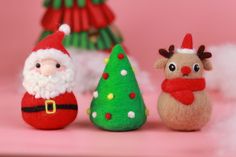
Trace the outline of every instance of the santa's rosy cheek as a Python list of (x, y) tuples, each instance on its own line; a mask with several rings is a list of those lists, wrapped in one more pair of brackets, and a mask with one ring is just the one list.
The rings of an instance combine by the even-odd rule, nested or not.
[(66, 67), (62, 65), (61, 64), (60, 68), (56, 68), (57, 71), (65, 71), (66, 69)]
[(31, 71), (35, 71), (34, 72), (40, 73), (40, 69), (35, 67), (33, 67), (29, 70)]

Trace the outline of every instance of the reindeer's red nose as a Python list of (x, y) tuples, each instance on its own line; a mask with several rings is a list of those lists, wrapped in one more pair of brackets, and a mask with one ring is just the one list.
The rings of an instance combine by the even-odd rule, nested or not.
[(183, 66), (181, 69), (181, 72), (185, 75), (190, 73), (191, 72), (191, 68), (187, 66)]

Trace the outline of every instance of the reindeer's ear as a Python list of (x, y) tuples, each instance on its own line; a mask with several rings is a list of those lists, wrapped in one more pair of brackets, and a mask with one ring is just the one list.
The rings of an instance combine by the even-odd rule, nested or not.
[(158, 69), (164, 68), (168, 61), (168, 59), (167, 58), (163, 58), (162, 56), (162, 58), (158, 60), (154, 63), (154, 67)]
[(209, 71), (213, 69), (211, 61), (210, 61), (206, 59), (205, 59), (202, 61), (204, 69)]

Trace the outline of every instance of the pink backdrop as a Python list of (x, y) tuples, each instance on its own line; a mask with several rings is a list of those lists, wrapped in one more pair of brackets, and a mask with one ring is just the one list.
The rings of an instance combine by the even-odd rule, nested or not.
[[(50, 156), (64, 156), (68, 155), (75, 156), (143, 156), (147, 155), (152, 156), (185, 156), (223, 156), (235, 156), (235, 152), (236, 138), (235, 133), (236, 127), (231, 124), (235, 124), (235, 118), (230, 117), (235, 114), (235, 102), (223, 101), (220, 95), (212, 95), (212, 102), (214, 106), (212, 118), (210, 122), (202, 131), (187, 133), (173, 131), (166, 128), (158, 116), (156, 108), (156, 101), (159, 93), (156, 91), (151, 94), (144, 94), (144, 99), (149, 110), (150, 114), (147, 124), (140, 130), (132, 132), (122, 133), (114, 133), (102, 131), (97, 129), (93, 126), (85, 112), (89, 105), (92, 96), (78, 96), (79, 108), (79, 115), (77, 120), (70, 126), (64, 130), (54, 131), (40, 131), (32, 129), (24, 123), (21, 118), (20, 105), (19, 105), (22, 95), (14, 90), (19, 88), (19, 82), (15, 82), (15, 78), (19, 80), (19, 75), (26, 57), (30, 52), (39, 34), (41, 29), (39, 21), (44, 11), (41, 5), (42, 0), (2, 0), (0, 6), (0, 70), (1, 74), (0, 85), (0, 96), (1, 100), (0, 109), (0, 155), (4, 156), (17, 154), (21, 156), (34, 156), (31, 154)], [(158, 49), (161, 47), (167, 47), (172, 43), (179, 46), (183, 37), (186, 32), (192, 32), (196, 46), (202, 43), (209, 45), (215, 45), (229, 42), (236, 43), (236, 17), (235, 0), (142, 0), (108, 0), (109, 4), (117, 15), (117, 19), (116, 23), (124, 34), (126, 46), (129, 48), (130, 52), (140, 63), (142, 68), (146, 69), (152, 73), (153, 79), (160, 78), (159, 73), (152, 68), (154, 60), (158, 57)]]
[[(183, 0), (179, 1), (167, 0), (110, 0), (109, 4), (112, 8), (117, 16), (117, 20), (116, 23), (122, 31), (125, 38), (125, 42), (130, 51), (138, 60), (143, 68), (155, 73), (153, 76), (157, 76), (156, 72), (152, 69), (152, 65), (158, 53), (158, 49), (161, 47), (167, 47), (173, 43), (179, 46), (183, 37), (186, 32), (192, 32), (196, 46), (201, 43), (212, 45), (228, 42), (236, 42), (236, 22), (235, 18), (236, 12), (235, 6), (236, 4), (235, 0), (199, 0), (195, 1)], [(17, 71), (21, 70), (24, 60), (32, 48), (34, 43), (38, 36), (41, 29), (39, 21), (44, 11), (41, 5), (42, 0), (22, 0), (18, 1), (14, 0), (10, 0), (6, 1), (2, 1), (0, 7), (0, 20), (1, 18), (0, 41), (1, 45), (0, 50), (1, 59), (0, 66), (0, 71), (2, 72), (2, 76), (13, 76)]]

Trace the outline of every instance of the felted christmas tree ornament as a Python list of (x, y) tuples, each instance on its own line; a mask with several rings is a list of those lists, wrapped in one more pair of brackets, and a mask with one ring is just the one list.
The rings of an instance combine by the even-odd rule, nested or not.
[[(76, 73), (76, 86), (75, 91), (79, 94), (92, 93), (95, 89), (105, 66), (104, 64), (104, 60), (110, 54), (107, 52), (111, 52), (111, 48), (115, 45), (123, 42), (123, 38), (118, 28), (114, 25), (115, 17), (114, 13), (107, 4), (107, 1), (103, 0), (44, 0), (44, 7), (47, 9), (42, 19), (41, 23), (43, 31), (40, 37), (40, 40), (44, 39), (47, 36), (57, 30), (60, 24), (66, 23), (71, 27), (72, 33), (66, 37), (63, 42), (64, 45), (73, 57), (75, 59)], [(143, 71), (136, 64), (135, 68), (137, 73), (137, 77), (143, 90), (150, 91), (152, 87), (147, 73)], [(133, 58), (132, 63), (137, 63)]]
[(64, 23), (54, 34), (50, 35), (36, 45), (32, 52), (26, 60), (25, 63), (23, 73), (24, 78), (23, 85), (27, 91), (24, 95), (21, 102), (22, 116), (25, 122), (35, 128), (40, 129), (59, 129), (63, 128), (72, 122), (76, 118), (77, 114), (77, 102), (75, 97), (72, 91), (74, 84), (74, 78), (75, 74), (74, 69), (71, 58), (69, 54), (62, 44), (63, 37), (70, 33), (70, 27)]
[(169, 50), (161, 49), (160, 48), (159, 53), (164, 57), (155, 62), (155, 67), (164, 69), (166, 79), (163, 82), (161, 87), (162, 91), (159, 97), (158, 102), (158, 111), (162, 120), (166, 125), (172, 129), (176, 130), (185, 131), (189, 131), (200, 130), (209, 120), (211, 115), (212, 107), (207, 95), (205, 88), (205, 80), (203, 76), (204, 70), (211, 70), (212, 68), (211, 62), (208, 59), (212, 56), (210, 52), (205, 52), (205, 46), (201, 45), (197, 51), (193, 50), (192, 39), (191, 34), (187, 34), (184, 39), (181, 48), (175, 51), (173, 45), (169, 46)]
[(114, 131), (125, 131), (134, 130), (140, 128), (146, 121), (146, 108), (135, 77), (133, 70), (125, 53), (123, 49), (120, 45), (116, 45), (113, 49), (107, 64), (97, 87), (93, 94), (93, 99), (91, 103), (90, 112), (90, 119), (94, 125), (105, 130)]

